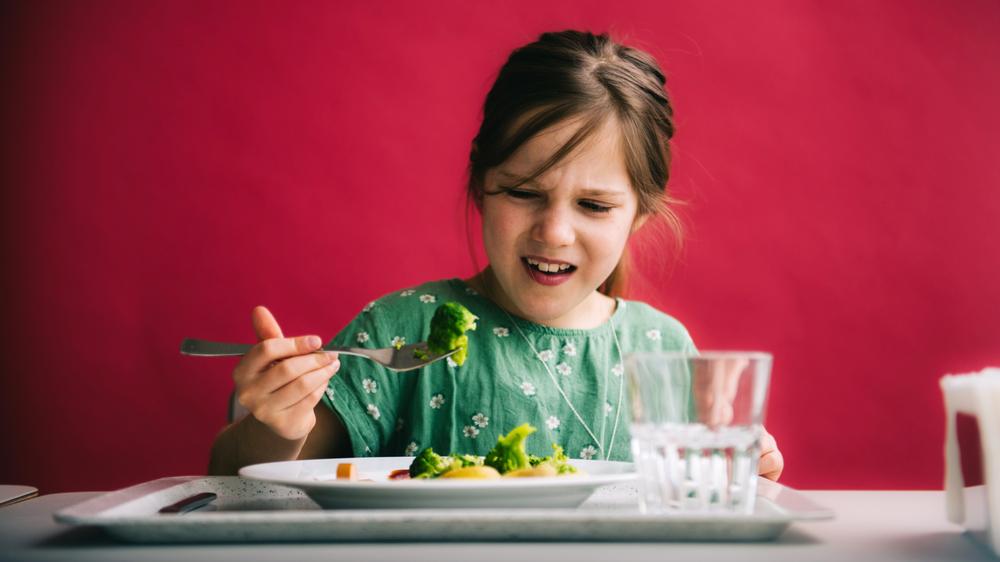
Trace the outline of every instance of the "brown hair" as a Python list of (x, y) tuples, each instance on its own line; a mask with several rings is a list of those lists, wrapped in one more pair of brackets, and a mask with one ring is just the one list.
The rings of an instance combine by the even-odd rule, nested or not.
[[(503, 163), (524, 143), (550, 127), (570, 119), (581, 119), (582, 125), (568, 141), (519, 185), (535, 179), (560, 161), (610, 118), (620, 126), (629, 178), (638, 198), (638, 217), (653, 215), (661, 217), (679, 242), (681, 233), (680, 222), (670, 207), (675, 202), (666, 193), (671, 157), (669, 142), (674, 133), (673, 110), (664, 88), (665, 77), (654, 58), (645, 52), (617, 43), (604, 34), (568, 30), (542, 34), (538, 40), (515, 50), (501, 69), (484, 102), (482, 124), (472, 144), (467, 197), (480, 211), (485, 193), (484, 180), (487, 171)], [(610, 296), (623, 296), (627, 284), (628, 252), (598, 290)]]

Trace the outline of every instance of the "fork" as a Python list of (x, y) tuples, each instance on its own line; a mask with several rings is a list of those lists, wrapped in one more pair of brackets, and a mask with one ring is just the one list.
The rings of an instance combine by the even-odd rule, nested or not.
[[(362, 357), (372, 360), (391, 370), (398, 371), (407, 371), (420, 368), (450, 356), (458, 351), (458, 348), (442, 354), (435, 354), (430, 352), (425, 341), (396, 348), (392, 347), (371, 349), (367, 348), (343, 347), (331, 345), (327, 345), (314, 352), (335, 352), (347, 355)], [(253, 345), (249, 344), (217, 342), (205, 340), (186, 338), (181, 343), (180, 350), (181, 354), (193, 356), (239, 356), (249, 352)], [(426, 360), (417, 357), (417, 352), (426, 356)]]

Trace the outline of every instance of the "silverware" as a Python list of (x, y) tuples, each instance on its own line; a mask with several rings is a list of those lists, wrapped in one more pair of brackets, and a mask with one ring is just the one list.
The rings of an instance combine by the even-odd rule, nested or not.
[[(433, 354), (428, 350), (426, 341), (397, 348), (393, 347), (372, 349), (366, 348), (343, 347), (328, 345), (321, 348), (316, 352), (337, 352), (342, 354), (363, 357), (374, 361), (392, 370), (399, 371), (405, 371), (417, 369), (445, 358), (455, 353), (457, 349), (441, 354)], [(185, 355), (196, 356), (236, 356), (245, 354), (252, 348), (252, 344), (228, 343), (186, 338), (181, 343), (180, 352)]]
[(162, 514), (181, 514), (196, 510), (212, 502), (217, 498), (217, 494), (209, 492), (204, 492), (192, 495), (164, 507), (158, 511)]

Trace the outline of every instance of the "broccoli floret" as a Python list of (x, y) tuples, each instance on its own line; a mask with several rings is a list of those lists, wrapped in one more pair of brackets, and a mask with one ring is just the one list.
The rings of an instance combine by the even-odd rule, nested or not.
[(569, 459), (560, 445), (553, 444), (553, 455), (545, 458), (543, 462), (550, 465), (557, 470), (558, 475), (559, 474), (577, 473), (577, 468), (568, 463)]
[(451, 457), (443, 457), (434, 452), (432, 448), (428, 447), (421, 451), (419, 455), (414, 459), (409, 468), (409, 474), (412, 479), (421, 479), (434, 478), (450, 469), (453, 461)]
[(458, 365), (462, 365), (466, 359), (467, 353), (468, 339), (465, 335), (466, 331), (476, 329), (476, 323), (477, 317), (461, 304), (454, 302), (446, 302), (437, 308), (431, 321), (430, 332), (427, 343), (429, 352), (436, 354), (443, 354), (455, 349), (459, 350), (451, 356), (453, 361)]
[(515, 428), (506, 435), (500, 437), (494, 448), (486, 455), (484, 464), (494, 468), (502, 474), (511, 471), (531, 466), (529, 457), (525, 450), (525, 440), (527, 436), (536, 431), (536, 428), (526, 423)]
[(481, 466), (483, 462), (482, 458), (474, 455), (462, 454), (452, 454), (450, 457), (452, 461), (449, 470), (459, 468), (463, 468), (471, 466)]

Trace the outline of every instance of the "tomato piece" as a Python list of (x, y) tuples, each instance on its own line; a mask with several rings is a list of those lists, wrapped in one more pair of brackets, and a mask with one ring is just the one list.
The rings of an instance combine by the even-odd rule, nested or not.
[(409, 469), (398, 469), (390, 472), (388, 479), (392, 480), (409, 479), (410, 477), (409, 473)]

